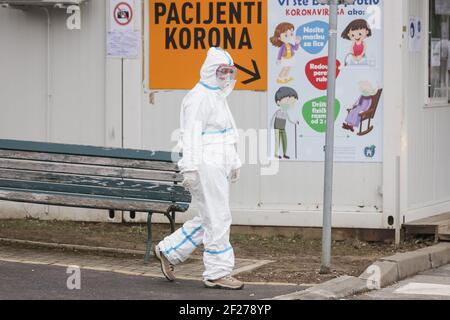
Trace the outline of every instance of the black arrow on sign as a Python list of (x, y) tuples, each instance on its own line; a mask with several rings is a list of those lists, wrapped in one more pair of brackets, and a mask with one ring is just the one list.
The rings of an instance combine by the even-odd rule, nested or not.
[(252, 77), (242, 82), (244, 84), (248, 84), (256, 81), (261, 79), (261, 76), (256, 61), (252, 59), (253, 66), (253, 70), (255, 71), (248, 70), (247, 68), (243, 67), (238, 64), (235, 63), (236, 68), (245, 73), (251, 76)]

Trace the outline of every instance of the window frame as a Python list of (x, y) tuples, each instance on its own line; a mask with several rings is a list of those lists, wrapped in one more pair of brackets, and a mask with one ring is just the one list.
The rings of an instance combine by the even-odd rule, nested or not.
[[(425, 108), (439, 108), (450, 107), (450, 97), (449, 93), (450, 87), (450, 82), (449, 71), (446, 73), (447, 83), (446, 97), (440, 98), (434, 98), (429, 96), (430, 76), (430, 47), (429, 49), (431, 39), (430, 30), (430, 6), (431, 0), (423, 1), (424, 25), (426, 26), (425, 41), (424, 67), (425, 83), (424, 89), (425, 105), (424, 103)], [(449, 51), (448, 63), (450, 64), (450, 53)]]

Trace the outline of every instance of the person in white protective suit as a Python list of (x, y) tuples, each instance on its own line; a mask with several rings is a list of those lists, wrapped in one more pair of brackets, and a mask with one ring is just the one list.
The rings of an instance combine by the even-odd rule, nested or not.
[(236, 83), (237, 70), (230, 54), (220, 48), (210, 48), (201, 70), (201, 80), (185, 97), (182, 104), (180, 120), (181, 120), (180, 143), (183, 153), (179, 166), (184, 177), (183, 185), (189, 189), (198, 204), (198, 215), (173, 234), (161, 241), (155, 248), (155, 255), (160, 260), (162, 272), (169, 281), (175, 280), (174, 266), (183, 262), (203, 243), (204, 249), (203, 257), (205, 269), (203, 274), (204, 284), (207, 288), (230, 289), (242, 289), (244, 284), (231, 276), (234, 266), (234, 254), (229, 238), (232, 219), (229, 203), (229, 192), (230, 182), (236, 182), (239, 178), (242, 165), (237, 152), (237, 144), (239, 139), (237, 127), (228, 105), (226, 98), (233, 90)]

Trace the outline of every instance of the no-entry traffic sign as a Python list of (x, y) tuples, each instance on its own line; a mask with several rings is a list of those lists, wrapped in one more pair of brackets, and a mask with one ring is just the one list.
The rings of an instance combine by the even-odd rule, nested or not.
[(175, 0), (149, 0), (149, 89), (191, 89), (199, 80), (199, 72), (207, 51), (211, 47), (222, 47), (232, 55), (239, 72), (237, 89), (244, 90), (267, 90), (267, 0), (226, 0), (222, 1), (210, 0), (181, 1)]

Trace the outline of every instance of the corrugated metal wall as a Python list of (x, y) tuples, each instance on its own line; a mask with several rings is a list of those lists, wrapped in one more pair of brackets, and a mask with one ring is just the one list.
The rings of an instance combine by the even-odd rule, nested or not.
[[(125, 147), (168, 150), (176, 144), (169, 138), (178, 127), (180, 104), (186, 92), (178, 91), (155, 93), (154, 104), (150, 104), (149, 93), (142, 86), (142, 66), (140, 61), (125, 61), (123, 72), (124, 81), (122, 97), (122, 70), (120, 60), (105, 59), (106, 1), (87, 1), (82, 8), (82, 31), (68, 31), (65, 27), (65, 13), (54, 9), (50, 10), (50, 51), (47, 51), (47, 16), (41, 9), (30, 12), (0, 8), (0, 39), (7, 44), (0, 52), (2, 66), (0, 76), (0, 94), (2, 98), (0, 124), (0, 137), (6, 138), (100, 145), (120, 146), (123, 138)], [(232, 190), (232, 205), (235, 224), (321, 226), (322, 210), (323, 163), (281, 163), (279, 174), (272, 176), (261, 176), (261, 170), (267, 165), (261, 164), (248, 164), (244, 167), (241, 180)], [(334, 195), (335, 211), (334, 222), (336, 226), (377, 228), (386, 227), (383, 210), (385, 198), (381, 195), (384, 185), (391, 184), (391, 174), (383, 171), (383, 164), (340, 163), (335, 166)], [(267, 105), (265, 92), (236, 92), (231, 97), (230, 104), (238, 125), (245, 132), (250, 129), (266, 129)], [(39, 217), (75, 218), (86, 220), (105, 219), (104, 211), (93, 216), (82, 210), (51, 208), (48, 216), (39, 206), (22, 205), (13, 215), (36, 209)], [(263, 139), (258, 142), (264, 155), (267, 142)], [(385, 109), (385, 118), (392, 117), (391, 110)], [(386, 10), (392, 11), (392, 3), (386, 2)], [(124, 126), (122, 133), (122, 98), (123, 102)], [(389, 158), (393, 151), (389, 151), (384, 157)], [(47, 75), (49, 75), (49, 89), (47, 89)], [(47, 91), (52, 95), (47, 102)], [(50, 56), (47, 64), (47, 52)]]
[(0, 95), (1, 99), (0, 136), (7, 138), (46, 140), (47, 104), (47, 17), (44, 11), (25, 12), (18, 10), (5, 9), (0, 7), (0, 37), (1, 41), (0, 60), (1, 65), (0, 78)]
[(2, 42), (0, 53), (1, 69), (0, 88), (2, 115), (0, 119), (0, 135), (4, 138), (11, 138), (85, 144), (104, 145), (105, 119), (105, 7), (104, 1), (89, 1), (83, 6), (82, 31), (69, 31), (65, 26), (67, 16), (64, 10), (50, 9), (49, 30), (47, 15), (43, 9), (35, 8), (27, 11), (4, 8), (0, 8), (0, 38)]
[[(450, 210), (450, 110), (450, 106), (425, 108), (427, 95), (428, 73), (426, 66), (428, 65), (427, 56), (428, 45), (424, 39), (420, 53), (407, 53), (408, 61), (405, 70), (405, 79), (408, 79), (405, 97), (405, 110), (407, 125), (407, 199), (408, 213), (405, 220), (409, 221)], [(420, 16), (423, 22), (428, 21), (427, 1), (419, 0), (407, 0), (409, 16)]]
[[(104, 146), (107, 142), (106, 134), (106, 98), (105, 17), (106, 13), (104, 1), (89, 1), (82, 5), (82, 30), (69, 31), (66, 27), (66, 15), (65, 10), (49, 8), (47, 13), (44, 9), (36, 8), (22, 10), (0, 7), (0, 37), (1, 41), (0, 60), (1, 65), (0, 72), (0, 137), (8, 139), (43, 141)], [(32, 205), (26, 204), (2, 203), (2, 217), (16, 217), (29, 216), (52, 219), (102, 220), (106, 217), (105, 211), (95, 211)]]

